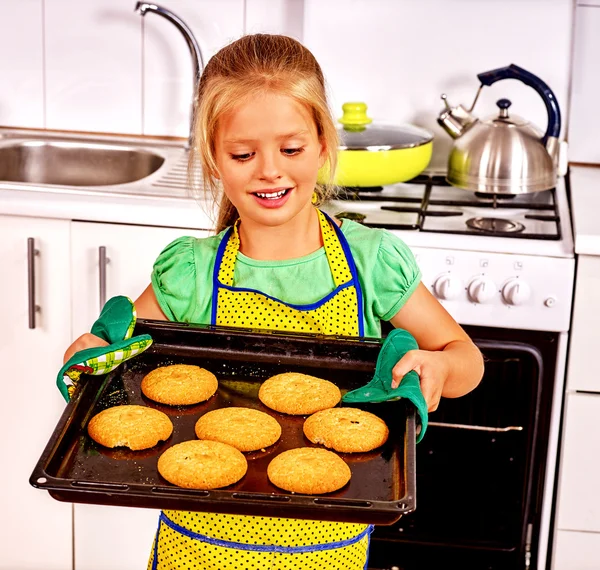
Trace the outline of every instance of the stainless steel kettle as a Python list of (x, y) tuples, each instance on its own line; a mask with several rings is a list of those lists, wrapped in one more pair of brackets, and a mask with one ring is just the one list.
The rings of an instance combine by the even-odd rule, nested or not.
[[(472, 106), (468, 111), (462, 106), (451, 107), (446, 100), (446, 95), (441, 95), (446, 107), (438, 117), (438, 122), (455, 141), (448, 159), (447, 181), (451, 184), (471, 191), (496, 194), (519, 194), (547, 190), (555, 187), (558, 173), (560, 144), (558, 139), (561, 127), (560, 109), (554, 93), (542, 80), (526, 70), (512, 64), (510, 66), (481, 73), (477, 76), (481, 83)], [(499, 114), (481, 121), (471, 113), (483, 88), (503, 79), (517, 79), (531, 87), (543, 98), (548, 114), (547, 132), (542, 133), (527, 121), (509, 113), (511, 102), (507, 99), (498, 99)]]

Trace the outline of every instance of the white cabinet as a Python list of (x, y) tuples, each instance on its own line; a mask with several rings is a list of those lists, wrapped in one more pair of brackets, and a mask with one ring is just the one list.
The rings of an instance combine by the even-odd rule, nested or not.
[[(600, 495), (599, 491), (600, 473), (600, 432), (597, 428), (600, 411), (600, 394), (568, 393), (566, 403), (566, 422), (563, 435), (563, 442), (557, 523), (558, 529), (594, 532), (600, 532)], [(600, 567), (600, 552), (597, 560)]]
[(555, 553), (552, 570), (597, 570), (600, 566), (600, 534), (594, 533), (563, 531), (558, 531), (555, 541)]
[[(0, 216), (0, 259), (2, 275), (0, 282), (0, 360), (2, 364), (3, 395), (0, 399), (0, 455), (3, 465), (0, 489), (0, 508), (4, 520), (0, 534), (0, 568), (8, 570), (66, 570), (72, 568), (72, 505), (53, 500), (47, 492), (30, 487), (28, 480), (64, 407), (64, 401), (55, 385), (56, 375), (62, 364), (62, 356), (70, 337), (69, 221), (10, 216)], [(35, 304), (41, 308), (35, 315), (35, 328), (29, 327), (28, 300), (28, 277), (33, 269), (35, 277)], [(28, 238), (33, 238), (33, 244), (38, 253), (28, 265)]]
[(596, 354), (600, 343), (600, 294), (600, 257), (580, 255), (578, 260), (571, 335), (567, 383), (567, 389), (600, 393), (600, 378), (592, 356)]
[(201, 237), (209, 235), (209, 231), (98, 223), (72, 222), (71, 261), (72, 265), (73, 317), (73, 334), (75, 338), (88, 331), (98, 316), (101, 309), (100, 298), (100, 285), (101, 253), (100, 248), (104, 248), (106, 258), (105, 271), (106, 300), (116, 295), (125, 295), (135, 300), (150, 283), (153, 264), (160, 252), (171, 242), (177, 238), (186, 235)]
[[(210, 232), (199, 230), (188, 230), (126, 225), (78, 222), (73, 222), (71, 254), (73, 293), (73, 334), (75, 338), (89, 330), (100, 311), (100, 247), (105, 248), (106, 262), (106, 299), (121, 294), (135, 300), (149, 284), (153, 264), (159, 254), (171, 241), (183, 235), (206, 236)], [(145, 570), (158, 520), (158, 511), (153, 510), (76, 504), (74, 516), (75, 556), (75, 570)]]
[(557, 491), (556, 530), (553, 557), (553, 570), (588, 570), (600, 568), (600, 496), (598, 483), (600, 479), (600, 433), (597, 426), (600, 415), (600, 380), (595, 359), (600, 341), (600, 331), (598, 325), (600, 318), (600, 256), (580, 255), (578, 261), (571, 333), (566, 395), (565, 401), (559, 477)]

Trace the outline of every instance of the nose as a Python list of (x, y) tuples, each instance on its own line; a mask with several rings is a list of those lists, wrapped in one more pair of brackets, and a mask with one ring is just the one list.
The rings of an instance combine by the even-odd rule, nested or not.
[(258, 162), (258, 177), (262, 180), (270, 182), (276, 181), (282, 177), (281, 164), (280, 165), (281, 157), (279, 151), (275, 152), (269, 152), (264, 152), (260, 154)]

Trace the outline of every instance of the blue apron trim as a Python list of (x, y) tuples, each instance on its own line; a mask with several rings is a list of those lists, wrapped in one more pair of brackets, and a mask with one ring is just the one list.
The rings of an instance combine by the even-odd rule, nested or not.
[(327, 220), (332, 225), (344, 252), (352, 277), (350, 281), (337, 287), (336, 289), (316, 303), (304, 305), (300, 305), (288, 304), (274, 297), (267, 295), (260, 291), (248, 288), (241, 288), (225, 285), (218, 280), (218, 276), (220, 269), (224, 253), (234, 227), (230, 227), (224, 235), (218, 247), (213, 273), (213, 286), (211, 316), (211, 325), (216, 325), (217, 319), (218, 291), (219, 287), (233, 291), (249, 292), (257, 294), (299, 311), (307, 311), (317, 309), (328, 301), (339, 292), (345, 288), (354, 285), (357, 295), (357, 303), (358, 337), (364, 337), (363, 299), (361, 287), (353, 257), (348, 243), (340, 228), (337, 225), (325, 212), (322, 212)]
[(282, 304), (285, 306), (301, 311), (307, 311), (317, 309), (328, 301), (345, 288), (352, 286), (352, 281), (348, 281), (347, 283), (341, 285), (325, 297), (314, 303), (305, 305), (301, 305), (289, 304), (274, 297), (266, 294), (260, 291), (248, 288), (241, 288), (219, 284), (220, 288), (229, 290), (235, 292), (249, 292), (254, 293)]
[(365, 530), (354, 537), (343, 541), (321, 544), (304, 546), (290, 547), (274, 545), (256, 545), (223, 540), (212, 538), (189, 530), (172, 521), (161, 511), (160, 520), (172, 529), (190, 538), (216, 546), (258, 552), (272, 552), (290, 554), (330, 550), (345, 547), (357, 543), (373, 531), (373, 525), (369, 525)]
[[(364, 568), (363, 570), (368, 570), (369, 558), (370, 544), (370, 535), (369, 538), (367, 545), (366, 556)], [(373, 532), (374, 528), (374, 526), (373, 525), (369, 525), (369, 535)]]
[(354, 284), (357, 294), (357, 299), (358, 307), (357, 307), (359, 336), (364, 337), (363, 301), (362, 292), (354, 259), (348, 242), (340, 228), (324, 211), (323, 213), (325, 217), (333, 227), (343, 250), (352, 275), (352, 283)]
[(233, 231), (233, 227), (230, 227), (222, 238), (218, 248), (213, 271), (213, 290), (212, 297), (211, 320), (211, 325), (216, 325), (217, 317), (217, 310), (218, 290), (220, 283), (218, 280), (218, 276), (222, 261), (223, 256), (231, 234)]
[(151, 570), (157, 570), (158, 568), (158, 547), (159, 535), (162, 521), (160, 515), (159, 518), (158, 527), (156, 533), (155, 538), (152, 568)]

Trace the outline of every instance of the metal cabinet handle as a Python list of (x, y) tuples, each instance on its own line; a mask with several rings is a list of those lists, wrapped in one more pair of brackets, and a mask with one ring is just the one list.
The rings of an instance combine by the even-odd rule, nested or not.
[(36, 305), (35, 294), (35, 256), (41, 253), (35, 247), (35, 238), (27, 238), (28, 280), (28, 311), (29, 329), (36, 329), (36, 312), (41, 311), (40, 306)]
[(106, 246), (99, 246), (99, 299), (100, 311), (102, 310), (106, 302), (107, 274), (106, 267), (110, 260), (106, 255)]

